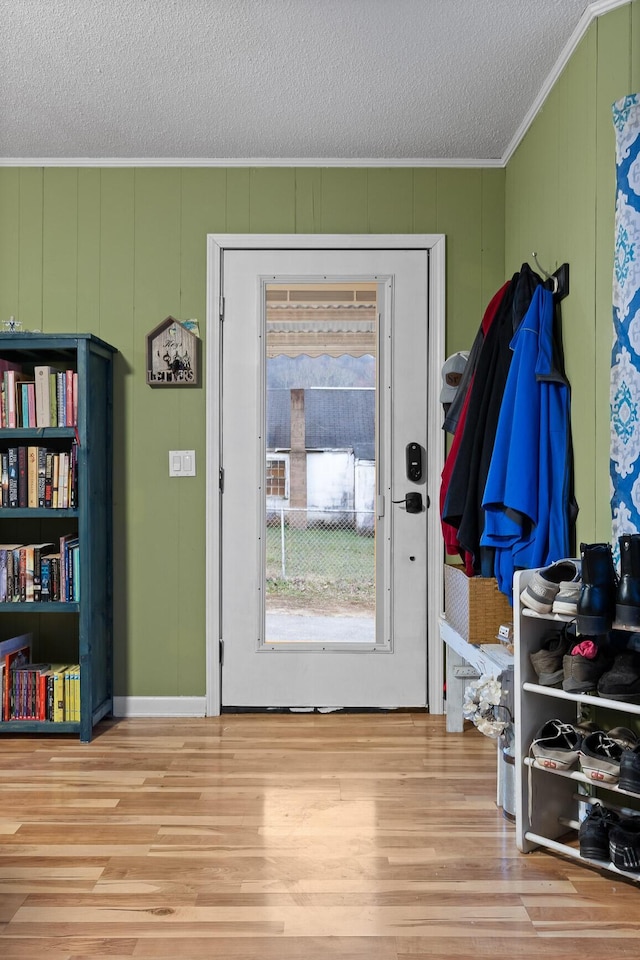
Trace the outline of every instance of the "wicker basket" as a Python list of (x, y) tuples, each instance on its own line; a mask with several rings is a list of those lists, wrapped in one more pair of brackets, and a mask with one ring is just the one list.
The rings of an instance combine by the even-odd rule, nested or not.
[(445, 563), (444, 573), (445, 599), (445, 616), (452, 628), (470, 644), (494, 643), (500, 625), (513, 620), (513, 610), (506, 596), (500, 592), (494, 578), (478, 577), (468, 578), (461, 567)]

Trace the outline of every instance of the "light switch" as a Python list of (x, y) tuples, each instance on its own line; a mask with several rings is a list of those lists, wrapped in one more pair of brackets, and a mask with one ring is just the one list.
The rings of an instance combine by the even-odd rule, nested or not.
[(195, 450), (176, 450), (174, 451), (169, 451), (169, 477), (175, 477), (196, 476)]
[(196, 467), (195, 450), (182, 451), (182, 476), (196, 476)]

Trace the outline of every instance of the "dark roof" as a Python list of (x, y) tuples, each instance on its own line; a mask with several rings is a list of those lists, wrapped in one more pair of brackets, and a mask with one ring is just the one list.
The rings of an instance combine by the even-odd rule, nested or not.
[[(375, 390), (371, 388), (360, 389), (322, 388), (304, 390), (306, 450), (319, 450), (352, 448), (357, 459), (374, 460), (375, 412)], [(267, 390), (267, 448), (288, 450), (290, 446), (290, 390), (285, 387)]]

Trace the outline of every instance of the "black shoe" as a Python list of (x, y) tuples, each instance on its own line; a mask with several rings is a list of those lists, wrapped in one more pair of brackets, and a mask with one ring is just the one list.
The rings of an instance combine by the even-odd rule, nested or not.
[(612, 557), (611, 545), (607, 543), (586, 544), (581, 543), (581, 560), (582, 582), (580, 596), (577, 603), (577, 625), (579, 633), (585, 635), (598, 635), (610, 631), (615, 614), (617, 585), (617, 578)]
[(621, 820), (616, 824), (612, 825), (609, 832), (609, 854), (611, 862), (619, 869), (636, 872), (640, 870), (640, 816)]
[(620, 762), (620, 770), (619, 785), (620, 789), (640, 795), (640, 743), (634, 747), (624, 750)]
[(597, 782), (618, 783), (620, 769), (620, 761), (623, 751), (621, 746), (601, 730), (585, 736), (581, 743), (579, 760), (582, 772), (589, 779)]
[(625, 702), (640, 702), (640, 653), (628, 650), (617, 654), (610, 669), (603, 673), (597, 684), (597, 692), (602, 697)]
[(612, 825), (619, 822), (619, 815), (598, 803), (591, 807), (587, 816), (581, 823), (579, 829), (579, 836), (580, 856), (590, 859), (609, 861), (610, 857), (609, 838), (609, 832)]
[(617, 586), (615, 618), (618, 624), (623, 624), (628, 627), (640, 628), (640, 534), (630, 534), (618, 537), (620, 553), (620, 578)]

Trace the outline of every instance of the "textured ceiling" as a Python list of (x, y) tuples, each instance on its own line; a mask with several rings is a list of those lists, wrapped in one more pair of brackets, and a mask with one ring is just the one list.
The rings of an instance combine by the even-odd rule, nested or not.
[(0, 158), (225, 159), (435, 159), (498, 160), (504, 156), (589, 5), (587, 0), (0, 0)]

